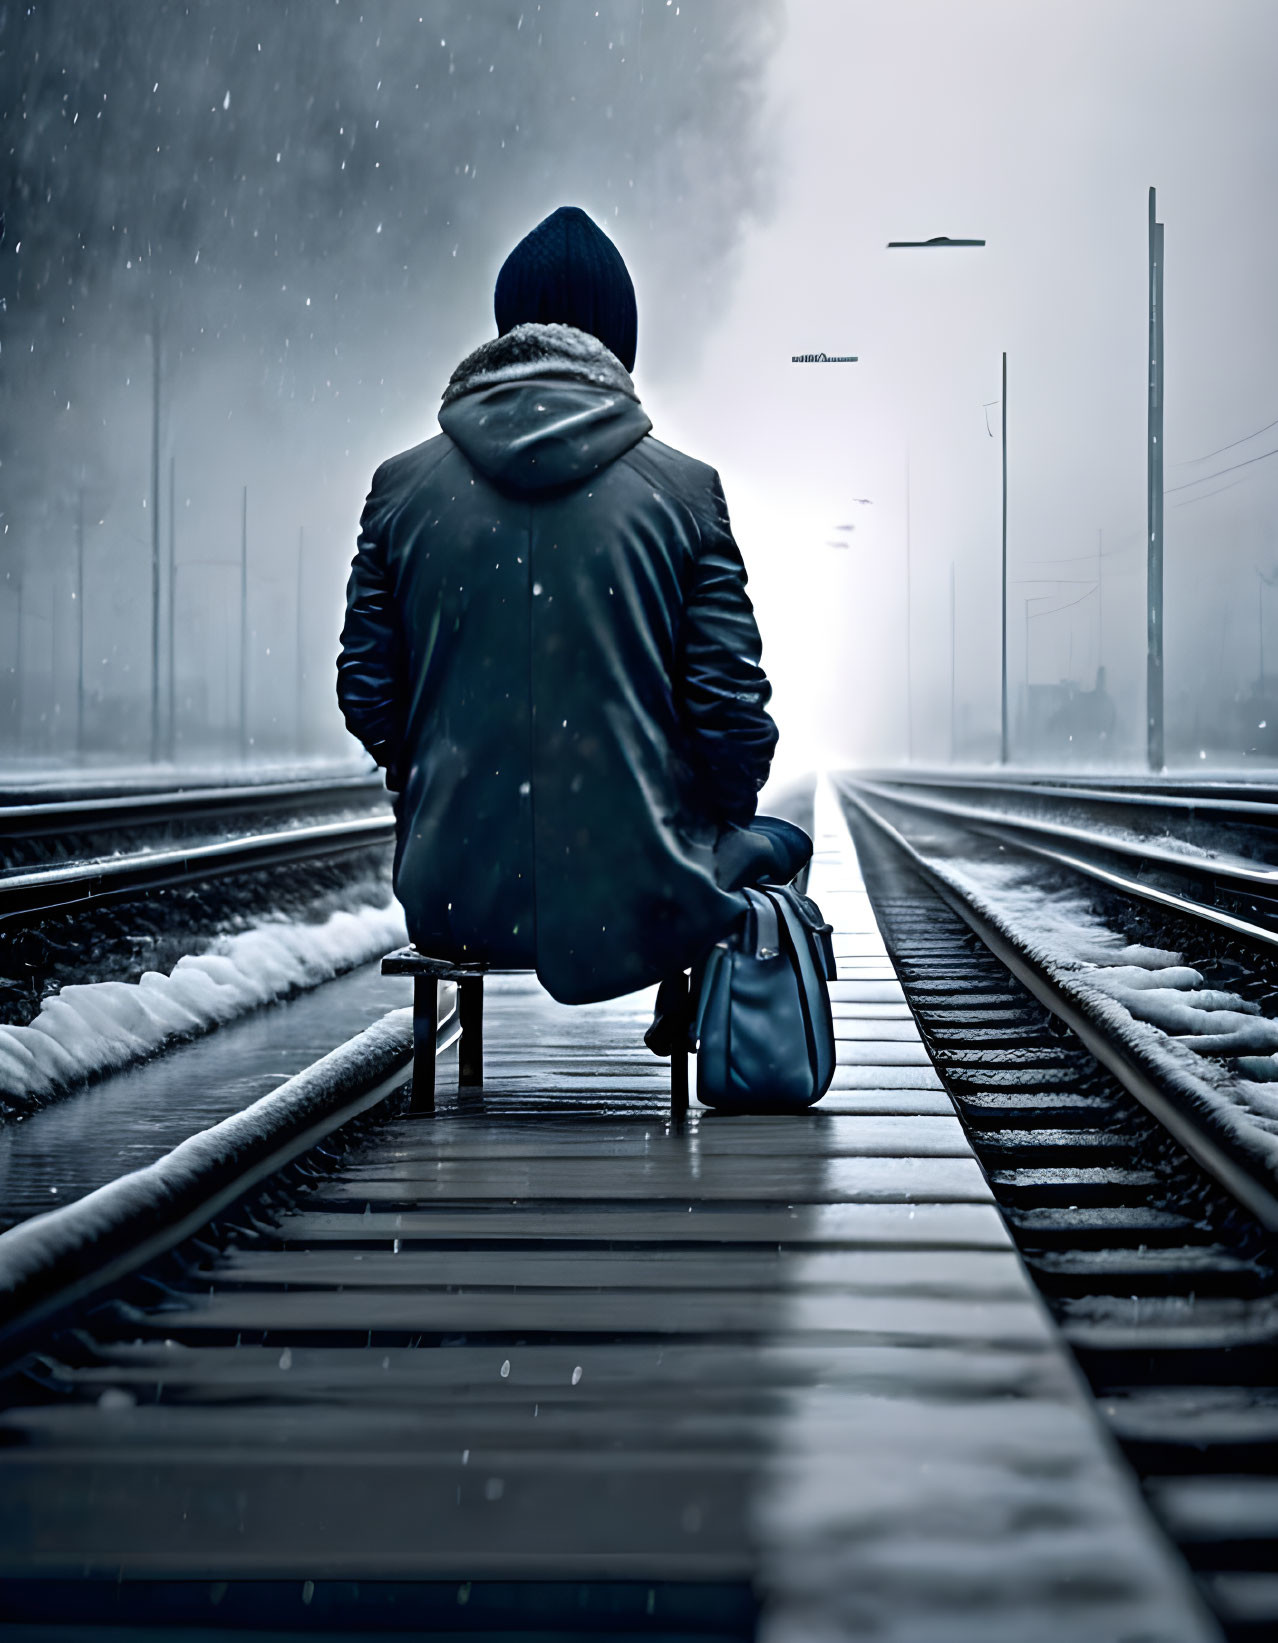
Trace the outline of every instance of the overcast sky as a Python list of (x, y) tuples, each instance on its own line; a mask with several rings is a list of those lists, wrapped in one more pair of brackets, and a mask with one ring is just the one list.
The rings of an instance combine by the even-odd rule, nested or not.
[[(992, 748), (998, 716), (999, 439), (1000, 353), (1008, 351), (1010, 646), (1013, 699), (1025, 672), (1025, 597), (1031, 596), (1030, 677), (1092, 681), (1098, 658), (1097, 546), (1103, 532), (1104, 658), (1134, 750), (1143, 719), (1147, 189), (1155, 184), (1166, 239), (1167, 487), (1184, 485), (1278, 446), (1278, 428), (1203, 463), (1195, 460), (1278, 419), (1278, 233), (1273, 214), (1278, 167), (1278, 7), (1265, 0), (1033, 0), (792, 0), (769, 84), (778, 139), (775, 213), (748, 230), (721, 320), (691, 371), (643, 384), (660, 434), (693, 447), (720, 466), (753, 577), (784, 731), (782, 771), (824, 751), (843, 759), (893, 759), (906, 751), (905, 474), (910, 467), (914, 751), (923, 758), (949, 754), (950, 564), (955, 563), (959, 722)], [(1257, 569), (1278, 564), (1278, 457), (1167, 496), (1168, 713), (1217, 688), (1246, 689), (1258, 670)], [(887, 252), (886, 241), (940, 234), (987, 238), (985, 250)], [(857, 353), (858, 365), (791, 365), (792, 353)]]

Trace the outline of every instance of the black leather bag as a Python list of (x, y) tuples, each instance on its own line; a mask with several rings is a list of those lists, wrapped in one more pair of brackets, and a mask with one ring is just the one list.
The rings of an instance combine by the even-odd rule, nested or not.
[(697, 1099), (705, 1105), (734, 1110), (800, 1108), (816, 1103), (830, 1086), (835, 1066), (835, 1044), (828, 981), (837, 977), (830, 930), (815, 903), (792, 887), (768, 884), (739, 891), (748, 907), (743, 929), (715, 947), (706, 959), (697, 1004), (695, 1031), (698, 1042)]

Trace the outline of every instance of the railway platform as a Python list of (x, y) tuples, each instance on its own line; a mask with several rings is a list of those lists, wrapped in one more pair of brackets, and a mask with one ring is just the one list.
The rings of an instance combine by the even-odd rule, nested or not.
[(379, 1121), (313, 1185), (183, 1248), (183, 1273), (107, 1301), (41, 1349), (0, 1421), (0, 1640), (247, 1631), (355, 1636), (407, 1630), (443, 1635), (879, 1638), (909, 1643), (1193, 1643), (1218, 1636), (1182, 1565), (1149, 1516), (1023, 1263), (905, 1003), (834, 801), (819, 793), (811, 891), (836, 929), (839, 1071), (821, 1106), (799, 1117), (669, 1116), (667, 1067), (642, 1048), (649, 995), (570, 1010), (553, 1004), (529, 977), (490, 982), (484, 1089), (460, 1092), (444, 1059), (435, 1113)]

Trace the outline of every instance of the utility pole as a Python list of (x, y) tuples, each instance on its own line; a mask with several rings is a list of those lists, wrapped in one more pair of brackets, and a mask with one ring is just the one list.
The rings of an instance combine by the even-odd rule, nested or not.
[(83, 484), (78, 489), (76, 542), (77, 550), (77, 569), (76, 592), (77, 614), (77, 691), (76, 748), (78, 757), (83, 757), (84, 747), (85, 688), (84, 601), (85, 499)]
[(1256, 576), (1260, 578), (1260, 585), (1257, 589), (1257, 622), (1260, 627), (1260, 695), (1265, 695), (1265, 579), (1258, 571)]
[(18, 753), (22, 752), (22, 733), (25, 702), (24, 673), (26, 659), (25, 650), (25, 605), (26, 583), (25, 566), (20, 566), (17, 578), (17, 627), (15, 641), (15, 737)]
[(1007, 540), (1008, 498), (1007, 473), (1007, 355), (1005, 350), (1002, 355), (1001, 406), (1001, 692), (1000, 763), (1006, 765), (1009, 761), (1008, 674), (1008, 561)]
[(157, 309), (153, 311), (152, 330), (153, 369), (151, 471), (152, 606), (151, 730), (150, 757), (152, 763), (157, 762), (160, 754), (160, 576), (161, 572), (160, 511), (160, 459), (161, 343), (159, 314)]
[(305, 691), (304, 636), (304, 527), (299, 526), (296, 577), (296, 632), (295, 636), (297, 696), (296, 749), (299, 754), (303, 751), (305, 740)]
[(1163, 512), (1164, 327), (1163, 322), (1163, 225), (1156, 220), (1156, 193), (1151, 186), (1148, 198), (1149, 265), (1149, 348), (1147, 442), (1147, 735), (1149, 769), (1161, 772), (1165, 764), (1164, 707)]
[(247, 674), (249, 634), (248, 625), (247, 528), (247, 504), (248, 488), (245, 484), (242, 493), (241, 541), (239, 691), (239, 748), (241, 762), (247, 762), (249, 745), (247, 711)]
[(909, 447), (907, 442), (905, 462), (906, 545), (906, 657), (907, 759), (907, 764), (913, 761), (913, 684), (912, 661), (912, 562), (910, 466)]
[(168, 509), (167, 593), (167, 658), (168, 666), (167, 689), (167, 758), (173, 763), (176, 750), (175, 629), (175, 457), (171, 453), (169, 462)]
[(956, 721), (956, 577), (955, 564), (952, 559), (950, 567), (950, 760), (952, 765), (955, 761), (957, 744)]

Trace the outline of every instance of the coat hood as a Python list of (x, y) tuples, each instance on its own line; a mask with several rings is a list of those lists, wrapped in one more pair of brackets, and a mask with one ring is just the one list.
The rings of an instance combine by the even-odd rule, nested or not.
[(625, 453), (650, 431), (652, 424), (638, 400), (631, 377), (614, 355), (595, 337), (564, 324), (524, 324), (480, 347), (462, 361), (450, 379), (439, 415), (440, 426), (483, 475), (505, 490), (528, 493), (580, 484)]

